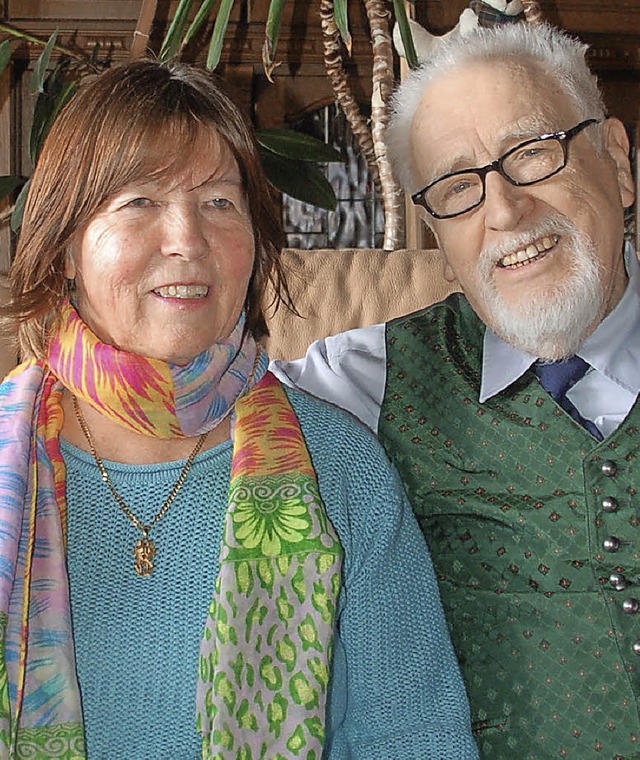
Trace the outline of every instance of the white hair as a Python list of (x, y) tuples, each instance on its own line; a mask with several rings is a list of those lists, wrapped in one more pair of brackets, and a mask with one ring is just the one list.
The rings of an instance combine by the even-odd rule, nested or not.
[[(527, 232), (503, 240), (501, 244), (483, 249), (478, 260), (476, 285), (479, 298), (486, 312), (485, 322), (504, 340), (522, 350), (546, 360), (557, 360), (573, 355), (594, 326), (602, 319), (605, 300), (601, 264), (594, 241), (571, 220), (557, 212), (550, 214), (535, 227)], [(494, 276), (497, 260), (533, 239), (556, 235), (567, 237), (570, 253), (567, 257), (567, 271), (565, 279), (550, 284), (543, 290), (523, 301), (514, 304), (507, 301), (496, 286)]]
[[(605, 115), (605, 105), (595, 77), (584, 60), (588, 46), (549, 24), (532, 24), (519, 22), (488, 28), (479, 28), (469, 35), (452, 35), (443, 40), (430, 58), (421, 63), (394, 92), (391, 105), (391, 117), (386, 133), (386, 141), (390, 158), (397, 178), (404, 188), (410, 191), (415, 189), (409, 138), (413, 118), (425, 91), (432, 82), (454, 69), (463, 65), (490, 61), (516, 59), (520, 63), (536, 65), (563, 89), (574, 106), (578, 120), (593, 118), (602, 119)], [(596, 131), (596, 149), (602, 149), (600, 129)]]

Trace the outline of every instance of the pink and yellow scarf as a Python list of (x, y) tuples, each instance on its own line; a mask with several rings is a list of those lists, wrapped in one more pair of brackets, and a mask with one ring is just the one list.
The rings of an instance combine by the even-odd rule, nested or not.
[(342, 550), (322, 504), (315, 475), (298, 421), (279, 382), (266, 370), (267, 357), (245, 332), (242, 316), (229, 338), (182, 367), (120, 351), (98, 341), (69, 304), (64, 305), (61, 329), (51, 342), (47, 363), (30, 361), (17, 367), (0, 386), (0, 634), (3, 648), (0, 660), (0, 758), (85, 758), (83, 724), (76, 676), (65, 557), (65, 468), (58, 444), (63, 418), (60, 400), (65, 387), (120, 424), (155, 437), (194, 436), (216, 426), (228, 413), (233, 415), (233, 460), (216, 589), (201, 642), (199, 682), (195, 702), (196, 724), (202, 735), (202, 758), (320, 758), (324, 739), (324, 720)]

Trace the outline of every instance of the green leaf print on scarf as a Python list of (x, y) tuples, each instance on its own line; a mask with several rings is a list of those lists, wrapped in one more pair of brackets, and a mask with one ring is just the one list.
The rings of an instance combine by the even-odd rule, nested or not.
[[(250, 492), (239, 485), (235, 494), (229, 497), (235, 501), (235, 511), (233, 517), (234, 533), (239, 545), (250, 549), (259, 548), (266, 557), (275, 557), (287, 550), (286, 544), (297, 544), (306, 539), (311, 527), (311, 522), (305, 505), (290, 498), (276, 498), (269, 502), (250, 498), (255, 496), (256, 491)], [(264, 563), (258, 563), (258, 571), (265, 568)], [(247, 500), (241, 500), (240, 491), (246, 496)]]
[[(254, 425), (240, 450), (243, 466), (232, 472), (216, 588), (206, 625), (213, 635), (203, 637), (197, 704), (205, 706), (199, 711), (197, 724), (203, 735), (204, 760), (289, 760), (296, 757), (312, 760), (321, 758), (325, 734), (324, 725), (333, 638), (343, 552), (336, 533), (328, 519), (302, 436), (297, 439), (291, 426), (283, 432), (283, 420), (289, 425), (295, 420), (285, 392), (264, 382), (264, 403), (247, 403), (253, 419), (271, 418), (264, 431), (275, 431), (273, 440), (286, 441), (286, 447), (274, 450), (268, 434), (262, 442)], [(236, 433), (241, 419), (242, 399), (236, 406)]]
[[(256, 540), (263, 534), (241, 531), (242, 540), (237, 540), (237, 524), (233, 523), (228, 534), (232, 538), (221, 554), (227, 560), (224, 564), (230, 585), (226, 590), (221, 571), (220, 588), (211, 606), (208, 627), (214, 631), (214, 652), (200, 669), (204, 682), (209, 684), (205, 704), (211, 707), (201, 721), (206, 738), (208, 725), (213, 729), (209, 734), (212, 754), (202, 756), (227, 760), (242, 757), (261, 759), (265, 734), (270, 736), (268, 757), (320, 757), (324, 740), (324, 711), (330, 676), (330, 659), (342, 552), (335, 536), (321, 531), (327, 524), (315, 514), (320, 499), (317, 495), (310, 503), (307, 519), (299, 522), (308, 526), (307, 537), (293, 542), (286, 541), (283, 531), (278, 536), (281, 550), (287, 547), (286, 560), (255, 555), (256, 550), (271, 550), (272, 544)], [(308, 482), (298, 492), (309, 493)], [(290, 551), (294, 543), (298, 544), (298, 551)], [(229, 732), (235, 737), (231, 748)]]

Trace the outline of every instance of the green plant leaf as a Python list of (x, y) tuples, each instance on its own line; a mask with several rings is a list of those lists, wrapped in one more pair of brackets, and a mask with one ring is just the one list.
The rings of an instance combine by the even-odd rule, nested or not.
[(49, 74), (43, 85), (43, 90), (38, 96), (34, 110), (34, 114), (29, 139), (29, 150), (31, 161), (35, 164), (45, 138), (50, 128), (60, 111), (76, 91), (78, 84), (76, 80), (65, 78), (65, 64), (61, 63)]
[(23, 184), (25, 180), (21, 177), (5, 175), (0, 177), (0, 199), (4, 198)]
[(186, 46), (200, 29), (202, 25), (207, 19), (216, 0), (203, 0), (200, 7), (186, 33), (182, 42), (182, 47)]
[(333, 6), (334, 10), (334, 17), (336, 25), (349, 54), (351, 54), (352, 44), (352, 38), (348, 26), (348, 15), (347, 0), (334, 0)]
[(35, 95), (35, 94), (44, 92), (44, 83), (46, 76), (46, 72), (55, 43), (58, 31), (56, 29), (49, 38), (41, 54), (36, 62), (30, 84), (30, 94)]
[(0, 74), (4, 71), (8, 64), (11, 58), (11, 49), (10, 45), (11, 41), (8, 39), (0, 43)]
[(217, 66), (219, 62), (223, 44), (224, 37), (226, 32), (230, 15), (234, 0), (221, 0), (211, 37), (206, 64), (207, 69), (214, 70)]
[(289, 129), (271, 128), (264, 128), (256, 131), (256, 135), (259, 145), (273, 153), (286, 158), (309, 162), (329, 162), (344, 161), (340, 152), (331, 146), (309, 135)]
[(55, 93), (60, 86), (61, 72), (61, 65), (57, 65), (50, 73), (44, 82), (35, 103), (33, 116), (29, 139), (29, 153), (32, 164), (35, 164), (39, 150), (39, 147), (42, 143), (49, 118), (53, 108), (53, 99), (50, 93)]
[(20, 228), (26, 199), (31, 180), (29, 179), (23, 186), (16, 201), (10, 220), (10, 227), (13, 232), (15, 232)]
[(261, 149), (260, 154), (264, 169), (270, 182), (279, 190), (299, 200), (330, 211), (335, 210), (337, 202), (333, 189), (324, 175), (314, 164), (285, 158), (277, 155), (265, 149)]
[(175, 11), (168, 30), (162, 43), (159, 55), (160, 61), (166, 61), (172, 59), (176, 54), (180, 46), (182, 36), (192, 4), (193, 0), (180, 0), (180, 1)]
[(268, 79), (272, 82), (272, 74), (277, 65), (274, 60), (280, 31), (283, 10), (287, 0), (271, 0), (268, 15), (265, 31), (265, 38), (262, 55), (263, 61), (263, 66)]
[(398, 26), (403, 45), (408, 66), (412, 69), (417, 68), (419, 64), (415, 48), (408, 18), (405, 5), (404, 0), (393, 0), (394, 12), (396, 22)]

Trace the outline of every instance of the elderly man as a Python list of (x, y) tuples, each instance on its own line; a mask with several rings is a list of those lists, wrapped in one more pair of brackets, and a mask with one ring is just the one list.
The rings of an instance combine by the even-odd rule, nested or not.
[(389, 142), (398, 175), (418, 204), (464, 294), (384, 325), (352, 331), (313, 345), (305, 359), (275, 368), (283, 378), (352, 410), (378, 433), (402, 475), (433, 554), (448, 619), (470, 697), (481, 752), (485, 758), (640, 758), (640, 552), (638, 500), (640, 437), (640, 277), (635, 253), (624, 240), (624, 209), (634, 202), (626, 132), (620, 121), (606, 117), (596, 82), (584, 62), (585, 46), (551, 27), (516, 24), (448, 41), (398, 90)]

